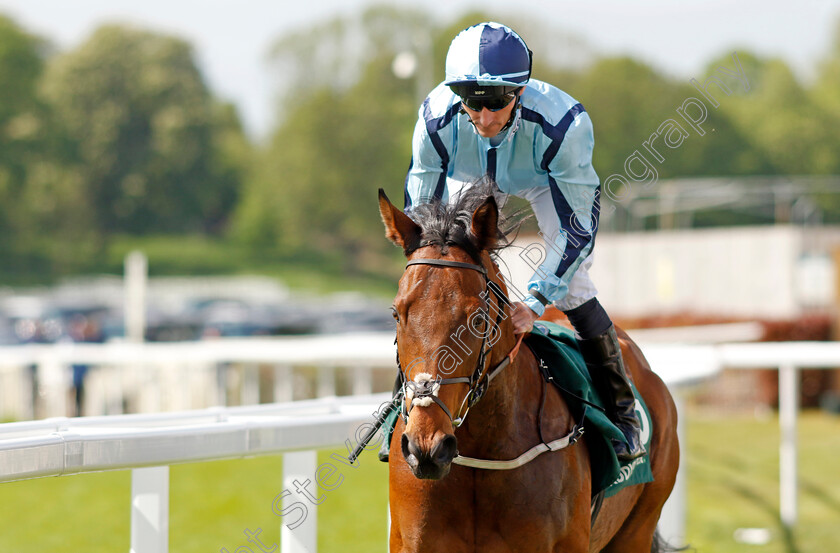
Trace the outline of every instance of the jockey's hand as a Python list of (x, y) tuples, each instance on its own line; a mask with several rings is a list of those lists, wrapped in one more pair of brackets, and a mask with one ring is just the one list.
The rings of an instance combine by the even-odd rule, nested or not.
[(514, 309), (511, 317), (515, 334), (522, 334), (530, 332), (533, 327), (533, 323), (539, 316), (525, 304), (521, 302), (515, 302), (513, 305)]

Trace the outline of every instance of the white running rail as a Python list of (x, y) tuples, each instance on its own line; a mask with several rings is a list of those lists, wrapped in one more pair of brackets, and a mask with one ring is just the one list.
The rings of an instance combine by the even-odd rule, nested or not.
[[(131, 553), (167, 553), (168, 547), (169, 464), (284, 453), (284, 486), (289, 490), (295, 481), (317, 480), (325, 472), (317, 470), (314, 450), (345, 445), (356, 446), (354, 439), (366, 429), (380, 405), (389, 399), (389, 394), (323, 399), (253, 407), (217, 408), (179, 413), (53, 419), (0, 425), (0, 482), (108, 470), (132, 469), (131, 514)], [(289, 553), (316, 552), (316, 506), (311, 504), (309, 514), (298, 527), (285, 520), (281, 534), (282, 550)], [(285, 497), (277, 510), (290, 508)], [(334, 455), (334, 465), (341, 465), (342, 456)], [(375, 458), (368, 456), (366, 462), (374, 462)]]
[[(374, 411), (387, 399), (387, 394), (343, 397), (249, 407), (215, 408), (176, 413), (52, 419), (0, 425), (0, 482), (91, 471), (132, 469), (132, 552), (137, 553), (166, 553), (168, 546), (168, 464), (284, 452), (287, 481), (310, 478), (316, 473), (314, 450), (343, 444), (347, 440), (353, 440), (358, 428), (372, 420)], [(357, 336), (305, 338), (283, 340), (180, 344), (54, 346), (15, 350), (21, 361), (29, 363), (34, 357), (57, 368), (73, 362), (116, 363), (118, 358), (140, 365), (166, 359), (219, 362), (246, 360), (285, 368), (300, 364), (332, 368), (339, 366), (369, 374), (363, 386), (354, 386), (353, 393), (361, 393), (369, 384), (371, 367), (394, 367), (393, 334)], [(711, 344), (641, 344), (653, 368), (672, 388), (707, 378), (723, 368), (778, 368), (780, 377), (780, 420), (782, 443), (780, 451), (781, 515), (786, 525), (793, 525), (797, 519), (796, 452), (796, 422), (800, 368), (840, 368), (840, 343), (831, 342)], [(682, 474), (662, 519), (666, 537), (678, 543), (684, 537), (685, 486)], [(315, 517), (311, 516), (293, 531), (284, 524), (282, 553), (315, 552)], [(319, 395), (336, 388), (319, 385)], [(13, 348), (1, 348), (0, 358)]]

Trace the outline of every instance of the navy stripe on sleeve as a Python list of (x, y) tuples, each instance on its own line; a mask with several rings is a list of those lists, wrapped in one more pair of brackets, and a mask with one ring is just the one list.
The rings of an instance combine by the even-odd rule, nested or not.
[(559, 150), (562, 144), (569, 127), (578, 115), (585, 112), (583, 105), (579, 103), (570, 108), (561, 120), (555, 125), (551, 125), (539, 112), (523, 107), (522, 112), (523, 119), (533, 122), (539, 125), (545, 135), (549, 137), (552, 141), (550, 145), (544, 153), (540, 167), (546, 171)]
[[(583, 249), (594, 239), (594, 231), (597, 227), (597, 220), (599, 209), (599, 190), (596, 189), (591, 217), (592, 225), (592, 230), (584, 228), (566, 199), (560, 190), (554, 178), (549, 175), (548, 180), (554, 207), (560, 222), (561, 231), (566, 235), (566, 241), (563, 257), (555, 273), (560, 279), (578, 261)], [(567, 131), (577, 116), (585, 111), (584, 107), (579, 103), (571, 107), (556, 125), (550, 124), (539, 112), (523, 107), (522, 112), (523, 119), (536, 123), (551, 141), (543, 156), (540, 165), (541, 169), (548, 172), (551, 163), (557, 154), (565, 138)]]
[(553, 178), (549, 176), (549, 186), (554, 206), (560, 220), (561, 232), (565, 233), (566, 239), (563, 258), (554, 274), (561, 278), (578, 259), (582, 251), (590, 242), (594, 242), (594, 238), (598, 223), (600, 196), (600, 189), (596, 188), (591, 214), (591, 227), (586, 228), (579, 220)]
[(408, 192), (408, 186), (409, 178), (411, 171), (413, 167), (413, 157), (412, 155), (410, 162), (408, 170), (406, 176), (404, 186), (404, 210), (408, 210), (411, 206), (411, 198)]
[(436, 151), (441, 159), (441, 173), (434, 194), (434, 199), (441, 199), (445, 188), (450, 158), (449, 154), (438, 133), (451, 122), (460, 109), (460, 103), (454, 104), (443, 116), (436, 118), (432, 117), (428, 97), (424, 102), (424, 119), (429, 137)]

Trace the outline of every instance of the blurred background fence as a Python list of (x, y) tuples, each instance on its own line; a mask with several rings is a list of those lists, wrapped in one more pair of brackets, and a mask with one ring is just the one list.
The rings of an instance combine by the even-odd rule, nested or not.
[[(168, 464), (294, 451), (306, 447), (323, 448), (358, 439), (358, 427), (370, 422), (379, 406), (390, 394), (369, 395), (374, 387), (373, 370), (382, 368), (385, 388), (393, 374), (393, 345), (390, 334), (370, 334), (281, 339), (233, 340), (170, 344), (99, 344), (36, 346), (0, 349), (1, 357), (22, 367), (36, 366), (45, 377), (42, 400), (50, 409), (48, 421), (0, 424), (0, 481), (73, 474), (98, 470), (133, 469), (131, 550), (137, 553), (168, 552)], [(654, 369), (667, 382), (681, 406), (689, 389), (717, 376), (722, 369), (778, 369), (781, 438), (779, 510), (782, 521), (790, 529), (798, 522), (797, 423), (801, 368), (840, 367), (840, 342), (815, 343), (811, 342), (733, 344), (642, 344)], [(133, 411), (150, 413), (177, 408), (237, 403), (246, 407), (163, 414), (95, 417), (68, 419), (60, 416), (71, 387), (59, 377), (63, 367), (83, 363), (98, 367), (93, 372), (104, 385), (92, 388), (88, 401), (120, 412), (130, 405)], [(679, 544), (685, 540), (686, 508), (685, 475), (683, 471), (663, 516), (660, 529), (666, 538)], [(308, 523), (283, 525), (284, 550), (290, 552), (317, 550), (317, 520), (314, 508)], [(316, 367), (316, 401), (261, 405), (257, 404), (294, 399), (294, 367)], [(284, 482), (317, 474), (314, 453), (287, 454)], [(7, 368), (3, 378), (4, 405), (18, 389), (20, 403), (27, 403), (26, 386), (12, 386), (14, 370)], [(348, 371), (350, 386), (346, 393), (360, 398), (337, 401), (336, 371), (339, 366)], [(269, 398), (261, 392), (259, 366), (269, 367)], [(235, 374), (242, 378), (238, 386), (230, 377)], [(230, 398), (230, 391), (240, 389), (238, 397)], [(232, 372), (232, 365), (241, 365), (242, 371)], [(292, 502), (282, 502), (284, 514)], [(169, 390), (177, 393), (166, 402)]]

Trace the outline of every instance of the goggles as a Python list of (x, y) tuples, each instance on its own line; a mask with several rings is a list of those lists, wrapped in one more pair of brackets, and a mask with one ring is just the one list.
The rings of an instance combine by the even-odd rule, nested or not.
[(493, 112), (498, 111), (508, 106), (516, 97), (521, 87), (507, 86), (486, 86), (464, 85), (450, 85), (450, 89), (461, 98), (461, 104), (473, 111), (480, 111), (485, 108)]

